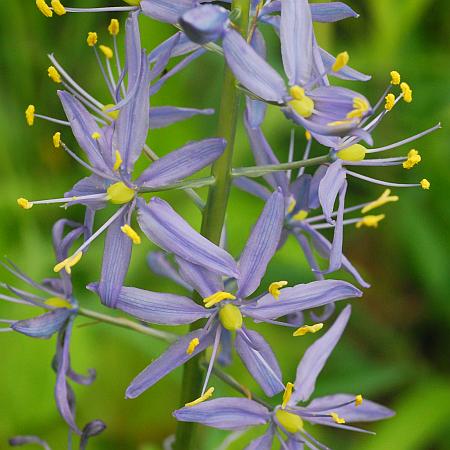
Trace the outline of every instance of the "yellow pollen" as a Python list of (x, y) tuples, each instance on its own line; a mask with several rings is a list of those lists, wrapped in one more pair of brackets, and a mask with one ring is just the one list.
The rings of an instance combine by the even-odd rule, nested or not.
[(227, 299), (234, 300), (236, 299), (236, 297), (230, 293), (222, 291), (219, 291), (203, 299), (204, 305), (207, 309), (222, 301)]
[(191, 355), (194, 351), (196, 347), (200, 344), (200, 342), (198, 338), (193, 338), (189, 343), (188, 347), (186, 351), (186, 354)]
[(385, 214), (382, 214), (378, 215), (369, 215), (365, 216), (360, 220), (356, 223), (356, 228), (360, 228), (363, 226), (369, 227), (376, 228), (378, 227), (378, 223), (385, 218)]
[(125, 204), (129, 202), (133, 199), (135, 195), (135, 191), (130, 187), (126, 186), (124, 182), (118, 182), (109, 186), (107, 190), (107, 198), (114, 204)]
[(197, 399), (191, 402), (185, 404), (185, 407), (191, 407), (201, 403), (211, 398), (214, 392), (214, 387), (210, 387), (203, 395)]
[(119, 110), (107, 111), (110, 109), (114, 107), (116, 105), (112, 104), (106, 104), (102, 109), (102, 111), (106, 113), (108, 116), (114, 120), (116, 120), (119, 116), (120, 111)]
[(53, 13), (49, 6), (48, 6), (44, 0), (36, 0), (36, 5), (42, 14), (47, 17), (51, 18), (53, 15)]
[(385, 98), (386, 102), (385, 103), (385, 108), (387, 111), (391, 111), (395, 105), (395, 95), (391, 93), (389, 93)]
[(111, 35), (115, 36), (119, 34), (120, 28), (119, 21), (116, 19), (111, 19), (110, 23), (108, 27), (108, 30)]
[(355, 407), (361, 406), (363, 402), (363, 398), (362, 395), (356, 395), (355, 400)]
[(391, 79), (391, 84), (395, 85), (399, 85), (401, 80), (401, 76), (399, 72), (395, 71), (391, 71), (390, 73)]
[(53, 66), (49, 66), (47, 72), (48, 70), (48, 75), (52, 80), (53, 81), (58, 84), (62, 82), (62, 79), (59, 73), (55, 67)]
[(339, 71), (348, 64), (349, 59), (349, 55), (347, 51), (345, 51), (338, 54), (334, 63), (332, 67), (333, 72), (337, 72)]
[(60, 272), (63, 268), (69, 274), (71, 274), (71, 268), (74, 266), (81, 260), (83, 254), (81, 251), (72, 256), (67, 258), (54, 266), (54, 272)]
[(115, 152), (115, 162), (113, 168), (114, 171), (117, 171), (121, 166), (123, 161), (121, 157), (120, 153), (117, 149)]
[(230, 331), (235, 331), (241, 328), (243, 323), (243, 318), (240, 309), (231, 303), (227, 303), (220, 309), (219, 314), (219, 318), (221, 323), (224, 328)]
[(391, 202), (395, 202), (399, 200), (399, 196), (391, 196), (391, 191), (390, 189), (386, 189), (379, 198), (372, 202), (362, 208), (361, 212), (364, 214), (374, 209), (382, 206), (386, 204)]
[(354, 144), (350, 146), (337, 152), (337, 157), (342, 160), (347, 161), (361, 161), (365, 159), (367, 149), (363, 145), (359, 144)]
[(92, 133), (91, 137), (93, 138), (91, 139), (97, 140), (101, 138), (101, 134), (98, 132), (94, 132), (95, 133)]
[(290, 197), (289, 204), (288, 209), (287, 207), (287, 212), (288, 214), (292, 212), (294, 209), (296, 205), (296, 200), (292, 197)]
[(369, 110), (370, 106), (368, 102), (364, 99), (360, 97), (355, 97), (353, 100), (353, 108), (355, 108), (346, 115), (347, 119), (360, 118), (362, 118), (367, 111)]
[(307, 141), (310, 141), (312, 137), (311, 133), (307, 130), (305, 132), (305, 137)]
[(98, 40), (98, 37), (96, 32), (89, 32), (88, 35), (86, 42), (87, 42), (88, 46), (92, 47), (96, 45)]
[(131, 226), (127, 224), (125, 224), (125, 225), (121, 227), (121, 231), (126, 235), (132, 240), (133, 244), (137, 245), (141, 244), (141, 238)]
[(412, 102), (412, 91), (410, 87), (406, 82), (402, 82), (400, 85), (403, 95), (403, 98), (405, 102), (410, 103)]
[(288, 103), (294, 111), (302, 117), (307, 118), (308, 118), (313, 114), (314, 110), (314, 103), (312, 99), (305, 95), (303, 99), (299, 100), (295, 99), (288, 102)]
[(141, 0), (122, 0), (126, 3), (133, 6), (138, 6), (140, 4)]
[(296, 100), (303, 100), (305, 97), (305, 90), (301, 87), (297, 85), (293, 85), (295, 86), (290, 87), (290, 93), (292, 97)]
[(323, 328), (323, 323), (319, 323), (309, 326), (310, 325), (305, 325), (297, 329), (293, 334), (293, 336), (297, 337), (298, 336), (302, 336), (306, 334), (311, 333), (313, 334), (319, 331)]
[(288, 283), (287, 281), (277, 281), (279, 282), (274, 282), (270, 284), (268, 290), (270, 294), (272, 294), (275, 299), (278, 300), (281, 292), (280, 291), (281, 288), (285, 287)]
[(354, 122), (352, 119), (349, 119), (345, 120), (335, 121), (327, 123), (327, 125), (332, 126), (336, 126), (345, 125)]
[(25, 113), (26, 120), (28, 125), (31, 126), (33, 126), (35, 117), (35, 106), (33, 105), (29, 105), (26, 110)]
[(421, 157), (418, 151), (414, 149), (412, 149), (408, 152), (407, 156), (407, 160), (403, 162), (403, 168), (407, 169), (408, 170), (412, 168), (416, 165), (421, 161)]
[(279, 423), (287, 432), (292, 433), (296, 433), (300, 432), (303, 428), (303, 421), (300, 416), (294, 414), (282, 409), (278, 409), (275, 414), (276, 418)]
[(426, 179), (422, 179), (420, 182), (421, 188), (425, 190), (429, 190), (430, 186), (431, 186), (430, 182)]
[(284, 391), (282, 403), (281, 408), (284, 410), (286, 407), (291, 397), (294, 386), (294, 384), (290, 382), (289, 381), (286, 385), (285, 391)]
[(100, 45), (99, 48), (106, 58), (111, 59), (112, 59), (114, 54), (112, 49), (109, 47), (104, 45)]
[(56, 132), (53, 136), (52, 138), (53, 144), (55, 148), (59, 148), (61, 144), (61, 134), (60, 132)]
[(18, 199), (17, 200), (17, 204), (22, 208), (27, 210), (32, 208), (33, 207), (33, 203), (28, 201), (28, 200), (24, 198), (20, 198)]
[(345, 419), (342, 418), (338, 416), (338, 414), (334, 412), (333, 411), (330, 415), (334, 422), (338, 424), (344, 424), (346, 423)]
[(72, 309), (72, 305), (65, 299), (58, 297), (53, 297), (49, 298), (44, 302), (46, 305), (58, 308), (63, 308)]
[(309, 213), (307, 211), (303, 210), (299, 210), (292, 218), (294, 220), (301, 221), (307, 218)]
[(66, 14), (66, 10), (59, 0), (51, 0), (51, 5), (55, 13), (60, 16)]

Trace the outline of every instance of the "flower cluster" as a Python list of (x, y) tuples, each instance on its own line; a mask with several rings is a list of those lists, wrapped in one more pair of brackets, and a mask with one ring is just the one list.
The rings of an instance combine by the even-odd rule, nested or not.
[[(328, 277), (342, 268), (363, 288), (370, 287), (343, 252), (344, 225), (375, 227), (386, 215), (366, 214), (400, 199), (387, 188), (377, 199), (346, 207), (346, 195), (355, 178), (389, 187), (431, 187), (427, 179), (414, 184), (386, 182), (355, 172), (353, 167), (384, 167), (400, 165), (409, 170), (422, 160), (417, 150), (411, 148), (405, 157), (367, 158), (370, 154), (388, 151), (414, 141), (439, 128), (439, 124), (399, 142), (374, 148), (372, 132), (400, 101), (412, 102), (412, 90), (396, 70), (391, 72), (389, 85), (374, 106), (359, 92), (330, 84), (333, 76), (348, 81), (368, 81), (371, 77), (348, 66), (349, 55), (346, 51), (334, 56), (321, 48), (314, 33), (313, 22), (331, 23), (358, 16), (349, 6), (339, 2), (309, 4), (307, 0), (235, 0), (231, 2), (180, 0), (124, 0), (129, 5), (80, 8), (64, 6), (60, 0), (36, 0), (37, 8), (48, 18), (68, 13), (127, 12), (124, 61), (118, 51), (119, 19), (112, 19), (108, 27), (111, 45), (100, 44), (97, 32), (89, 32), (87, 40), (111, 98), (102, 102), (75, 81), (52, 54), (47, 76), (60, 88), (57, 93), (67, 118), (59, 119), (37, 113), (35, 105), (29, 105), (24, 115), (30, 127), (40, 118), (64, 127), (52, 135), (53, 146), (68, 153), (89, 174), (56, 198), (44, 200), (19, 198), (16, 203), (27, 211), (36, 205), (59, 204), (66, 208), (81, 204), (85, 215), (83, 225), (62, 218), (52, 227), (56, 259), (54, 270), (59, 276), (37, 284), (9, 261), (3, 267), (42, 293), (37, 295), (3, 283), (2, 300), (43, 308), (47, 312), (27, 320), (3, 320), (2, 332), (15, 331), (37, 339), (58, 335), (53, 367), (57, 374), (55, 390), (57, 408), (71, 431), (80, 436), (80, 449), (85, 449), (88, 439), (104, 430), (104, 423), (95, 419), (82, 429), (76, 424), (74, 395), (68, 380), (84, 385), (93, 382), (96, 373), (78, 376), (70, 366), (69, 347), (74, 322), (80, 314), (129, 328), (171, 343), (168, 349), (139, 373), (126, 389), (127, 399), (139, 396), (173, 370), (211, 350), (185, 379), (204, 377), (201, 390), (190, 390), (184, 406), (173, 413), (179, 422), (195, 422), (224, 430), (240, 430), (268, 423), (267, 431), (245, 449), (269, 450), (276, 439), (284, 449), (327, 449), (308, 432), (306, 422), (363, 432), (350, 423), (384, 419), (394, 415), (391, 410), (353, 394), (336, 394), (309, 401), (319, 374), (344, 331), (351, 314), (351, 305), (345, 306), (331, 327), (325, 322), (333, 316), (336, 303), (363, 296), (361, 290), (349, 282)], [(153, 97), (169, 79), (209, 50), (224, 58), (226, 70), (218, 135), (187, 144), (161, 157), (146, 144), (149, 131), (197, 116), (214, 114), (214, 110), (171, 106), (153, 106)], [(124, 312), (136, 320), (118, 320), (80, 307), (72, 291), (71, 272), (91, 246), (105, 232), (104, 250), (98, 278), (87, 286), (106, 307)], [(251, 328), (251, 321), (291, 329), (293, 338), (329, 329), (308, 348), (299, 362), (295, 382), (285, 382), (274, 351), (262, 335)], [(264, 201), (264, 206), (238, 259), (228, 251), (226, 213), (229, 190), (234, 186)], [(187, 289), (189, 295), (176, 295), (124, 285), (134, 245), (142, 244), (141, 234), (162, 250), (148, 254), (149, 268)], [(291, 286), (287, 280), (273, 281), (266, 287), (261, 284), (271, 260), (291, 235), (296, 239), (311, 269), (314, 280)], [(214, 392), (209, 380), (217, 373), (238, 391), (240, 385), (218, 367), (230, 364), (234, 351), (268, 398), (284, 393), (277, 407), (253, 396), (210, 399)], [(266, 108), (279, 108), (292, 132), (284, 163), (279, 161), (263, 132)], [(245, 96), (244, 124), (256, 166), (232, 168), (232, 152), (239, 96)], [(142, 49), (139, 26), (140, 15), (174, 25), (178, 31), (150, 52)], [(180, 189), (203, 213), (202, 231), (198, 232), (157, 193)], [(279, 37), (283, 70), (280, 74), (269, 62), (262, 27), (271, 27)], [(178, 336), (152, 328), (149, 324), (192, 327), (186, 335)], [(38, 444), (47, 449), (49, 445), (35, 436), (11, 438), (11, 445)], [(84, 155), (65, 144), (65, 130), (71, 131)], [(97, 227), (95, 223), (96, 211), (113, 209), (108, 219)], [(307, 144), (300, 155), (294, 134), (301, 129)], [(149, 158), (148, 166), (138, 173), (135, 167), (139, 159)], [(206, 203), (195, 189), (210, 187)], [(190, 178), (211, 165), (211, 176)], [(177, 439), (176, 450), (193, 448)], [(334, 232), (330, 241), (320, 230), (329, 228)], [(310, 157), (314, 142), (320, 150), (319, 156)]]

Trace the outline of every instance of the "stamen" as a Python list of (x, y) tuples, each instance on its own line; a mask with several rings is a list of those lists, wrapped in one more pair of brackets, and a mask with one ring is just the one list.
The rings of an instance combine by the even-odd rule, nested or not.
[(123, 161), (121, 157), (120, 153), (117, 149), (115, 152), (115, 162), (113, 168), (114, 171), (117, 171), (121, 166)]
[(293, 387), (294, 389), (294, 384), (290, 382), (289, 381), (286, 385), (285, 391), (284, 391), (282, 403), (281, 408), (284, 410), (286, 407), (292, 395)]
[(399, 200), (399, 196), (391, 196), (391, 191), (390, 189), (386, 189), (379, 198), (372, 202), (362, 208), (361, 212), (364, 214), (376, 208), (383, 206), (388, 203), (393, 202), (395, 202)]
[(420, 182), (420, 186), (425, 190), (429, 190), (430, 186), (431, 186), (430, 182), (426, 179), (422, 179)]
[(366, 181), (384, 186), (393, 187), (405, 188), (414, 187), (421, 187), (421, 183), (397, 183), (380, 180), (360, 174), (349, 170), (347, 170), (346, 173), (356, 178), (361, 179)]
[(222, 301), (226, 299), (235, 300), (236, 298), (235, 296), (230, 293), (222, 291), (219, 291), (203, 299), (204, 305), (207, 309)]
[(47, 17), (51, 18), (53, 15), (53, 13), (49, 6), (48, 6), (44, 0), (36, 0), (36, 5), (42, 14)]
[(32, 208), (33, 207), (33, 203), (28, 201), (28, 200), (24, 198), (20, 198), (18, 199), (17, 200), (17, 204), (22, 208), (27, 210)]
[(279, 282), (274, 282), (270, 284), (268, 290), (270, 294), (272, 294), (275, 299), (278, 300), (280, 295), (281, 294), (280, 289), (286, 286), (289, 283), (286, 281), (277, 281)]
[(109, 33), (113, 36), (117, 36), (119, 33), (120, 29), (120, 25), (118, 20), (116, 19), (111, 19), (108, 29)]
[(301, 221), (305, 220), (308, 216), (308, 211), (304, 210), (299, 210), (292, 218), (292, 219), (297, 221)]
[(360, 228), (363, 226), (369, 227), (376, 228), (378, 227), (378, 223), (385, 218), (385, 214), (381, 214), (379, 215), (371, 215), (365, 216), (356, 223), (356, 228)]
[(290, 87), (290, 93), (294, 100), (289, 101), (288, 103), (296, 113), (305, 118), (309, 117), (313, 114), (314, 108), (314, 103), (312, 99), (306, 96), (304, 88), (296, 85)]
[(48, 75), (55, 83), (59, 83), (58, 84), (62, 82), (62, 80), (61, 76), (57, 70), (54, 66), (49, 66), (47, 72), (48, 70)]
[(213, 395), (214, 391), (214, 387), (211, 387), (200, 397), (197, 399), (191, 402), (185, 404), (185, 407), (191, 407), (201, 403), (209, 399)]
[(88, 36), (86, 40), (88, 46), (93, 47), (97, 44), (98, 38), (97, 33), (95, 32), (88, 32)]
[(125, 224), (125, 225), (121, 227), (121, 231), (130, 238), (135, 245), (137, 245), (141, 244), (141, 238), (131, 226), (127, 224)]
[(95, 140), (97, 140), (101, 138), (101, 134), (99, 132), (96, 132), (92, 133), (91, 137)]
[(74, 255), (72, 256), (67, 258), (54, 266), (54, 272), (58, 273), (59, 272), (64, 268), (67, 274), (71, 274), (71, 268), (77, 264), (81, 259), (83, 255), (83, 251), (79, 251)]
[(403, 162), (403, 168), (407, 169), (408, 170), (412, 168), (416, 165), (421, 161), (421, 157), (418, 151), (414, 149), (412, 149), (408, 152), (407, 156), (407, 160)]
[(410, 103), (412, 102), (412, 91), (410, 87), (406, 82), (402, 82), (400, 85), (401, 91), (402, 89), (403, 98), (405, 102)]
[(319, 331), (323, 328), (324, 324), (322, 323), (316, 323), (318, 324), (310, 325), (305, 325), (297, 329), (293, 334), (294, 337), (300, 336), (307, 335), (305, 334), (311, 333), (313, 334)]
[(392, 110), (395, 105), (395, 95), (391, 93), (389, 93), (385, 98), (386, 101), (385, 106), (385, 110), (390, 111)]
[(363, 402), (363, 398), (362, 395), (358, 394), (360, 395), (356, 395), (355, 400), (355, 407), (361, 406)]
[(26, 108), (25, 115), (27, 123), (29, 126), (33, 126), (35, 117), (35, 106), (31, 104)]
[(51, 5), (54, 11), (58, 16), (62, 16), (63, 15), (67, 12), (65, 8), (61, 3), (60, 0), (51, 0)]
[(367, 150), (363, 145), (359, 144), (353, 144), (353, 145), (338, 151), (336, 154), (339, 159), (346, 161), (361, 161), (365, 158)]
[(100, 45), (99, 47), (100, 51), (104, 54), (107, 59), (112, 59), (114, 54), (113, 55), (113, 50), (109, 47), (104, 45)]
[(194, 352), (196, 347), (200, 344), (200, 342), (198, 338), (195, 338), (191, 340), (186, 351), (186, 354), (190, 355)]
[(51, 297), (44, 301), (45, 305), (51, 306), (57, 308), (63, 308), (72, 309), (73, 305), (68, 301), (65, 299), (58, 297)]
[(107, 104), (102, 107), (102, 111), (106, 113), (111, 119), (115, 120), (119, 117), (120, 111), (118, 110), (107, 111), (116, 106), (113, 104)]
[(303, 100), (305, 97), (305, 90), (301, 87), (297, 85), (293, 85), (295, 86), (290, 87), (290, 93), (295, 100)]
[(370, 107), (369, 103), (364, 99), (360, 97), (355, 97), (353, 100), (353, 108), (355, 108), (346, 115), (347, 119), (358, 118), (362, 118), (365, 114), (368, 110), (369, 112)]
[(334, 422), (338, 424), (344, 424), (346, 423), (345, 419), (342, 418), (338, 416), (338, 414), (334, 412), (333, 411), (330, 415)]
[(333, 72), (337, 72), (339, 71), (348, 64), (349, 59), (349, 55), (347, 51), (345, 51), (338, 54), (334, 63), (332, 67)]
[(394, 85), (399, 85), (401, 80), (401, 76), (400, 73), (394, 70), (390, 72), (391, 80), (391, 84)]
[(60, 132), (56, 132), (53, 136), (52, 138), (54, 147), (56, 148), (60, 148), (61, 142), (61, 134)]
[(289, 205), (287, 209), (287, 212), (288, 214), (292, 212), (294, 209), (296, 205), (296, 201), (292, 196), (289, 201)]
[(307, 130), (305, 132), (305, 137), (307, 141), (309, 141), (313, 138), (312, 137), (311, 133)]
[(135, 6), (139, 6), (141, 1), (142, 0), (122, 0), (124, 1), (130, 5)]
[(118, 182), (113, 184), (107, 188), (107, 198), (111, 203), (116, 204), (124, 204), (129, 203), (133, 199), (135, 195), (135, 191), (130, 187), (126, 186), (124, 182)]

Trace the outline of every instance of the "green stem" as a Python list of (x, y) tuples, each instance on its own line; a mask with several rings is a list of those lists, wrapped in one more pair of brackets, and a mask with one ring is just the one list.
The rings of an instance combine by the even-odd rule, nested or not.
[[(206, 206), (203, 212), (203, 219), (201, 229), (201, 233), (212, 242), (219, 244), (224, 223), (230, 189), (232, 163), (240, 94), (236, 86), (236, 81), (229, 67), (226, 65), (224, 76), (219, 114), (218, 136), (227, 140), (227, 147), (219, 159), (213, 164), (211, 175), (215, 178), (216, 182), (210, 186)], [(193, 400), (199, 396), (202, 387), (203, 371), (200, 365), (200, 354), (185, 363), (182, 382), (181, 405)], [(198, 450), (200, 446), (196, 444), (196, 424), (187, 422), (178, 422), (174, 450)], [(250, 5), (250, 0), (233, 0), (231, 10), (240, 10), (239, 19), (235, 22), (245, 37), (247, 33)], [(191, 324), (191, 331), (202, 327), (201, 323)]]

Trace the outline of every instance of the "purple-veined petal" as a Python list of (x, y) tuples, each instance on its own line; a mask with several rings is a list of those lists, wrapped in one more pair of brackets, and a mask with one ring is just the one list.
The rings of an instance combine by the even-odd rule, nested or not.
[[(126, 398), (136, 398), (152, 386), (169, 373), (189, 360), (204, 350), (212, 344), (216, 331), (216, 327), (212, 327), (208, 332), (203, 329), (196, 330), (182, 337), (165, 351), (160, 357), (155, 360), (140, 373), (131, 383), (127, 389), (126, 394)], [(199, 344), (190, 355), (186, 352), (190, 342), (195, 338), (199, 339)]]
[(213, 138), (195, 142), (192, 142), (177, 150), (171, 152), (165, 156), (153, 162), (143, 173), (136, 182), (140, 186), (151, 188), (161, 187), (180, 180), (191, 175), (212, 163), (222, 154), (226, 146), (226, 141), (221, 138)]
[(147, 205), (142, 199), (138, 199), (138, 221), (142, 230), (151, 241), (165, 250), (183, 258), (188, 261), (206, 268), (221, 274), (231, 276), (237, 278), (238, 272), (236, 263), (229, 253), (214, 244), (205, 238), (196, 231), (180, 216), (175, 212), (167, 202), (157, 197), (153, 197)]
[(275, 299), (272, 294), (267, 294), (260, 298), (257, 302), (247, 305), (241, 306), (241, 312), (245, 315), (261, 321), (268, 319), (275, 319), (282, 316), (307, 309), (323, 306), (329, 303), (354, 297), (362, 297), (362, 292), (351, 284), (347, 282), (338, 280), (321, 280), (303, 284), (299, 284), (293, 287), (289, 287), (281, 289), (279, 299)]
[(194, 302), (194, 301), (187, 297), (171, 294), (154, 292), (132, 287), (122, 287), (116, 302), (116, 308), (125, 312), (142, 321), (154, 324), (176, 325), (189, 324), (201, 318), (209, 317), (212, 312)]
[(282, 0), (281, 5), (280, 38), (283, 63), (290, 85), (304, 85), (311, 79), (312, 63), (312, 51), (313, 29), (310, 5), (307, 0)]
[[(155, 63), (158, 58), (165, 52), (168, 47), (171, 47), (172, 49), (171, 57), (181, 56), (192, 52), (196, 50), (200, 47), (198, 44), (192, 43), (189, 39), (183, 32), (179, 31), (163, 42), (158, 46), (151, 51), (148, 57), (149, 63)], [(176, 44), (174, 47), (171, 43), (176, 40)]]
[(325, 165), (320, 165), (316, 170), (312, 178), (309, 191), (308, 209), (316, 209), (320, 207), (320, 202), (318, 192), (321, 181), (325, 175), (329, 167)]
[(252, 179), (245, 177), (238, 177), (233, 180), (233, 184), (237, 187), (242, 190), (258, 197), (265, 201), (269, 199), (271, 192), (265, 187), (256, 181)]
[(236, 351), (255, 380), (261, 387), (267, 396), (271, 397), (284, 390), (284, 386), (282, 382), (282, 374), (275, 356), (270, 346), (261, 335), (254, 331), (243, 328), (236, 334), (235, 345)]
[(126, 48), (126, 68), (128, 76), (128, 93), (130, 92), (138, 81), (141, 70), (142, 60), (142, 52), (138, 19), (139, 13), (137, 12), (132, 12), (128, 17), (126, 21), (126, 40), (125, 44)]
[(198, 292), (204, 298), (224, 289), (223, 281), (219, 275), (206, 269), (205, 268), (189, 262), (179, 257), (175, 257), (176, 261), (179, 267), (179, 271), (184, 280)]
[(223, 366), (229, 366), (232, 361), (232, 351), (233, 345), (232, 340), (232, 336), (230, 331), (222, 328), (220, 339), (220, 351), (217, 357), (217, 362)]
[(279, 242), (284, 220), (285, 214), (284, 198), (281, 192), (277, 191), (272, 194), (252, 231), (239, 260), (239, 266), (240, 276), (237, 278), (239, 287), (237, 296), (241, 298), (245, 298), (257, 289), (266, 271), (267, 266), (276, 251)]
[(351, 306), (347, 305), (344, 309), (329, 330), (320, 338), (313, 343), (306, 351), (297, 368), (297, 372), (296, 377), (294, 391), (289, 402), (290, 405), (294, 405), (298, 402), (308, 400), (314, 390), (317, 377), (320, 373), (339, 340), (349, 320), (351, 312)]
[(340, 2), (331, 2), (329, 3), (315, 3), (310, 5), (311, 9), (312, 17), (313, 21), (319, 22), (326, 23), (336, 22), (348, 18), (355, 18), (360, 17), (354, 10), (344, 3)]
[(296, 203), (294, 208), (291, 212), (292, 215), (294, 215), (301, 210), (305, 211), (309, 211), (309, 206), (310, 188), (312, 180), (312, 175), (303, 173), (300, 177), (296, 178), (296, 180), (290, 184), (290, 191)]
[(24, 320), (17, 321), (10, 326), (13, 330), (31, 337), (47, 339), (62, 328), (72, 313), (71, 310), (64, 308), (59, 308), (54, 310), (33, 318)]
[(319, 186), (318, 193), (320, 203), (327, 222), (334, 224), (334, 221), (331, 217), (334, 209), (334, 205), (339, 192), (340, 192), (345, 183), (346, 176), (346, 172), (342, 165), (342, 160), (337, 160), (329, 166), (325, 175), (322, 179)]
[(78, 200), (78, 198), (89, 195), (104, 194), (106, 195), (106, 180), (95, 174), (83, 178), (74, 185), (71, 190), (65, 193), (64, 195), (68, 200), (68, 205), (70, 206), (76, 204), (82, 204), (94, 210), (105, 208), (107, 202), (106, 198), (95, 198)]
[(151, 69), (151, 79), (152, 81), (159, 77), (166, 67), (172, 55), (174, 49), (177, 45), (181, 37), (180, 33), (174, 34), (174, 39), (170, 39), (167, 46), (163, 48), (163, 49), (156, 59), (154, 64)]
[(158, 21), (174, 24), (178, 22), (179, 17), (194, 6), (194, 2), (191, 0), (141, 0), (140, 5), (144, 14)]
[[(367, 81), (371, 79), (372, 77), (356, 70), (347, 65), (340, 70), (336, 72), (331, 72), (331, 74), (339, 78), (346, 80)], [(330, 72), (332, 67), (337, 59), (326, 51), (320, 47), (320, 54), (324, 65), (327, 71)]]
[[(304, 446), (303, 442), (298, 440), (298, 438), (294, 437), (290, 437), (285, 441), (286, 449), (287, 450), (304, 450)], [(312, 448), (317, 449), (317, 447), (309, 447)]]
[(278, 73), (251, 47), (239, 33), (234, 30), (230, 30), (224, 35), (223, 44), (224, 54), (228, 64), (239, 82), (253, 93), (266, 100), (281, 103), (287, 94), (285, 83)]
[(272, 446), (273, 439), (275, 434), (275, 428), (272, 424), (268, 429), (263, 435), (256, 439), (251, 442), (245, 449), (246, 450), (271, 450)]
[(262, 425), (266, 423), (270, 420), (270, 414), (267, 408), (252, 400), (245, 398), (230, 397), (228, 398), (220, 398), (207, 401), (191, 407), (184, 407), (174, 412), (173, 415), (178, 421), (194, 422), (214, 428), (228, 430), (241, 430), (253, 426)]
[(150, 121), (149, 125), (150, 129), (162, 128), (184, 120), (188, 119), (197, 115), (210, 115), (214, 114), (214, 109), (203, 109), (187, 108), (171, 106), (164, 106), (160, 107), (150, 107)]
[(95, 369), (88, 369), (88, 371), (87, 375), (83, 375), (76, 373), (70, 366), (67, 373), (67, 377), (71, 380), (78, 384), (83, 385), (90, 385), (95, 381), (96, 377), (96, 373)]
[(51, 450), (50, 446), (44, 441), (38, 437), (36, 436), (16, 436), (12, 438), (10, 438), (8, 442), (10, 446), (19, 446), (31, 444), (35, 444), (40, 446), (46, 450)]
[(149, 253), (147, 257), (147, 262), (150, 268), (155, 274), (163, 276), (169, 278), (177, 284), (183, 287), (189, 291), (192, 291), (192, 287), (180, 276), (178, 272), (167, 259), (167, 254), (163, 252), (158, 251), (154, 251)]

